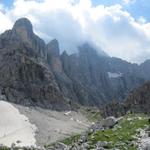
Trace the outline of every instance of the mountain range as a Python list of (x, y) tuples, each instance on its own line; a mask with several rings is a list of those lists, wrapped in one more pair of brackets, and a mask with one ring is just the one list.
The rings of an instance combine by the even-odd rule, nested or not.
[(78, 53), (69, 54), (65, 51), (60, 54), (59, 42), (55, 39), (51, 41), (47, 44), (33, 32), (33, 28), (31, 23), (27, 18), (22, 18), (16, 21), (12, 29), (7, 31), (0, 35), (0, 88), (1, 94), (6, 96), (7, 101), (27, 105), (38, 106), (58, 110), (63, 110), (70, 109), (78, 104), (86, 106), (99, 106), (104, 103), (114, 100), (122, 101), (128, 94), (132, 90), (150, 79), (150, 59), (139, 65), (130, 63), (121, 59), (109, 56), (91, 44), (86, 42), (78, 46)]

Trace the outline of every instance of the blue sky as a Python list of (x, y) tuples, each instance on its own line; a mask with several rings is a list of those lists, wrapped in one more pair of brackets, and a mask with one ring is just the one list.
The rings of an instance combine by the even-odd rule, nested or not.
[(0, 2), (6, 6), (7, 7), (11, 7), (13, 3), (13, 0), (0, 0)]

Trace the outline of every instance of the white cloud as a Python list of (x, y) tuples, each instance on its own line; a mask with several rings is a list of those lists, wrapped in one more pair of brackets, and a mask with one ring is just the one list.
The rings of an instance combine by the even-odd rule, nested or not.
[(96, 6), (92, 6), (92, 1), (90, 0), (41, 0), (29, 0), (31, 1), (23, 0), (15, 0), (13, 8), (5, 13), (5, 14), (1, 12), (0, 15), (1, 22), (6, 22), (0, 26), (0, 32), (3, 32), (5, 28), (10, 28), (12, 22), (21, 17), (25, 17), (29, 18), (32, 22), (34, 27), (35, 32), (40, 36), (47, 42), (54, 38), (58, 39), (62, 50), (66, 49), (69, 53), (75, 51), (77, 46), (83, 42), (88, 41), (93, 43), (100, 47), (111, 56), (115, 56), (134, 62), (141, 62), (149, 58), (150, 54), (150, 24), (140, 20), (136, 21), (128, 12), (124, 11), (120, 5), (115, 5), (107, 7), (102, 5)]
[(11, 28), (12, 27), (12, 23), (9, 19), (9, 18), (6, 17), (5, 14), (3, 14), (0, 10), (0, 21), (1, 19), (0, 26), (0, 32), (4, 32), (6, 30)]

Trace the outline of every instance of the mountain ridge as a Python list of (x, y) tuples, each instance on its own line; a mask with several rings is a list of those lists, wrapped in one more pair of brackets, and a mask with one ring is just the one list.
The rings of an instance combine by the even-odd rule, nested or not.
[[(1, 44), (0, 53), (1, 51), (0, 58), (1, 66), (0, 75), (1, 73), (0, 80), (0, 85), (2, 93), (6, 95), (8, 101), (17, 103), (25, 105), (34, 105), (46, 108), (49, 108), (58, 110), (69, 109), (69, 105), (67, 100), (62, 94), (58, 87), (53, 74), (51, 70), (48, 66), (46, 58), (47, 54), (45, 53), (46, 49), (46, 45), (42, 39), (41, 39), (32, 32), (28, 37), (27, 33), (28, 27), (23, 26), (23, 30), (20, 30), (20, 25), (22, 29), (22, 23), (26, 23), (25, 26), (29, 26), (31, 32), (31, 25), (27, 19), (24, 18), (17, 21), (12, 30), (7, 31), (0, 36), (0, 46)], [(19, 30), (17, 32), (18, 26)]]
[(150, 63), (146, 62), (140, 65), (130, 63), (115, 57), (110, 57), (103, 53), (100, 55), (92, 45), (86, 43), (78, 47), (78, 53), (69, 55), (66, 51), (60, 54), (59, 43), (55, 38), (46, 45), (44, 41), (34, 34), (32, 26), (29, 20), (25, 18), (17, 20), (13, 28), (0, 35), (0, 64), (1, 62), (0, 88), (6, 96), (9, 101), (23, 104), (36, 105), (43, 107), (60, 110), (63, 109), (70, 109), (72, 104), (78, 103), (79, 104), (89, 106), (99, 106), (104, 103), (113, 99), (123, 100), (131, 90), (148, 80), (150, 80), (148, 68), (150, 67)]

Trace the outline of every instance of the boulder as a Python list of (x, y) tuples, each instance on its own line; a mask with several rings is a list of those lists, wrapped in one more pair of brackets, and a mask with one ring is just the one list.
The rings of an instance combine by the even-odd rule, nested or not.
[(116, 124), (118, 123), (117, 118), (116, 118), (112, 116), (110, 117), (109, 117), (101, 121), (102, 126), (105, 128), (111, 128)]
[(109, 143), (105, 141), (100, 141), (96, 144), (97, 148), (105, 147), (108, 146)]
[(89, 145), (88, 143), (83, 143), (81, 146), (80, 150), (88, 150), (90, 146)]
[(57, 144), (56, 142), (55, 149), (62, 150), (67, 150), (68, 148), (66, 147), (68, 146), (63, 143), (59, 142)]
[(101, 123), (102, 122), (98, 122), (98, 123), (92, 125), (90, 128), (93, 132), (95, 132), (103, 129), (103, 127)]

